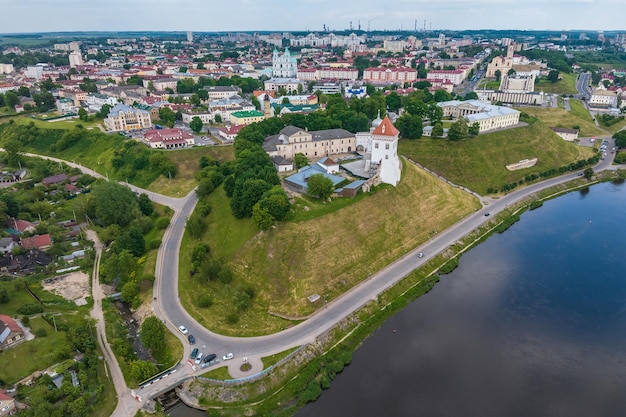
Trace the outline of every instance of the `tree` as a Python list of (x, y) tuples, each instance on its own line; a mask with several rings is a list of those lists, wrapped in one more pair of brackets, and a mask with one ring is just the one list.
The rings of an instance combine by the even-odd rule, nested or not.
[(214, 118), (216, 124), (217, 123), (222, 123), (222, 116), (220, 114), (216, 114)]
[(501, 70), (496, 70), (494, 74), (496, 80), (499, 81), (501, 80), (501, 76), (502, 76)]
[(131, 371), (131, 375), (138, 381), (143, 381), (149, 378), (154, 375), (158, 372), (158, 368), (152, 362), (143, 360), (137, 360), (130, 363)]
[(626, 148), (626, 130), (622, 130), (613, 135), (613, 139), (615, 139), (616, 146), (621, 149)]
[(478, 122), (474, 122), (473, 124), (468, 127), (468, 135), (473, 136), (475, 136), (479, 134), (480, 129), (480, 125)]
[(6, 288), (2, 287), (1, 289), (0, 287), (0, 304), (5, 304), (9, 302), (10, 300), (10, 298), (8, 292)]
[(140, 257), (145, 254), (146, 249), (145, 244), (145, 240), (141, 231), (138, 227), (131, 227), (117, 239), (115, 243), (115, 249), (118, 253), (122, 251), (127, 250), (135, 256)]
[(83, 121), (87, 121), (88, 119), (88, 115), (87, 111), (83, 108), (81, 107), (78, 111), (78, 113), (79, 119)]
[(4, 147), (7, 154), (7, 160), (11, 166), (17, 167), (22, 159), (23, 144), (17, 139), (11, 138), (5, 143)]
[(4, 96), (4, 100), (7, 106), (13, 108), (20, 103), (20, 99), (16, 93), (12, 91), (7, 91)]
[(94, 199), (96, 216), (103, 225), (108, 226), (112, 224), (116, 224), (123, 227), (127, 225), (140, 214), (138, 203), (134, 193), (127, 187), (114, 182), (103, 182), (93, 187), (92, 195)]
[(169, 127), (173, 127), (175, 123), (176, 119), (176, 115), (174, 111), (167, 107), (161, 107), (159, 110), (159, 118), (162, 123)]
[(512, 68), (508, 70), (507, 75), (510, 76), (515, 75), (516, 73), (515, 69)]
[(275, 221), (274, 217), (271, 215), (267, 209), (261, 207), (259, 203), (254, 205), (252, 212), (252, 219), (256, 226), (261, 230), (269, 230)]
[(199, 117), (195, 116), (196, 117), (193, 117), (190, 123), (190, 128), (196, 133), (200, 132), (202, 129), (203, 125), (202, 121)]
[(155, 357), (160, 357), (164, 354), (166, 346), (165, 343), (166, 329), (164, 324), (155, 316), (150, 316), (145, 319), (141, 326), (140, 335), (142, 343), (148, 348)]
[(97, 117), (103, 119), (107, 118), (110, 111), (112, 107), (108, 104), (104, 104), (103, 106), (102, 104), (101, 110), (98, 112), (96, 114)]
[(557, 70), (550, 70), (548, 74), (547, 78), (550, 82), (555, 83), (559, 80), (559, 71)]
[(307, 193), (312, 196), (317, 197), (323, 200), (328, 199), (334, 190), (334, 186), (332, 181), (321, 173), (319, 174), (315, 174), (309, 177), (308, 184), (308, 188)]
[(294, 161), (295, 167), (297, 170), (305, 166), (309, 165), (309, 163), (307, 157), (302, 153), (297, 153), (294, 157)]
[(402, 105), (400, 96), (395, 92), (391, 92), (385, 99), (387, 107), (389, 111), (396, 112), (400, 109), (401, 105)]
[(457, 121), (453, 123), (449, 129), (448, 134), (448, 139), (452, 141), (458, 141), (467, 137), (468, 131), (467, 121), (464, 117), (460, 117)]
[(31, 93), (29, 88), (25, 86), (20, 86), (18, 89), (17, 93), (19, 96), (26, 97), (31, 97)]
[(400, 132), (400, 133), (403, 138), (415, 139), (421, 137), (423, 133), (423, 127), (422, 120), (421, 116), (417, 115), (413, 115), (409, 113), (405, 113), (404, 115), (399, 118), (396, 123), (396, 126)]
[(593, 177), (594, 173), (593, 168), (589, 167), (590, 168), (586, 168), (583, 172), (584, 177), (589, 180)]
[(444, 133), (443, 124), (440, 122), (434, 123), (431, 135), (434, 138), (439, 138), (443, 137)]
[(144, 216), (150, 216), (152, 213), (154, 209), (152, 203), (147, 194), (143, 193), (138, 197), (138, 202), (140, 211), (141, 211)]

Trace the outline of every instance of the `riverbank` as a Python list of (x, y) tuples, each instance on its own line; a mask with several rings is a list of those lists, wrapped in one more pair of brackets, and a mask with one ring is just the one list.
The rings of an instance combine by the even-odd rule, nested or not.
[(439, 279), (438, 273), (450, 272), (458, 262), (458, 258), (465, 252), (483, 241), (494, 232), (502, 231), (502, 225), (509, 225), (535, 202), (555, 198), (565, 193), (588, 187), (600, 181), (609, 181), (626, 177), (626, 171), (609, 171), (597, 174), (596, 179), (590, 182), (581, 177), (537, 192), (511, 205), (504, 211), (494, 216), (491, 221), (468, 234), (405, 278), (357, 311), (349, 316), (292, 357), (290, 361), (282, 366), (275, 368), (262, 379), (246, 385), (235, 385), (231, 382), (210, 381), (205, 384), (196, 379), (185, 382), (183, 389), (186, 403), (202, 409), (218, 408), (222, 415), (231, 416), (253, 413), (259, 414), (268, 413), (280, 416), (292, 415), (299, 407), (317, 398), (323, 389), (327, 388), (332, 380), (350, 361), (350, 355), (360, 344), (388, 318), (431, 289)]

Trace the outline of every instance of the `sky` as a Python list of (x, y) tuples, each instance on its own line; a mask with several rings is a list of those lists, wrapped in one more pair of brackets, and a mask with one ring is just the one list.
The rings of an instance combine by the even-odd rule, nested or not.
[(0, 0), (0, 33), (91, 31), (187, 31), (204, 32), (237, 31), (322, 31), (324, 25), (335, 31), (351, 28), (358, 29), (360, 21), (361, 30), (412, 30), (415, 26), (429, 30), (500, 29), (541, 30), (621, 30), (626, 32), (626, 0), (290, 0), (106, 0)]

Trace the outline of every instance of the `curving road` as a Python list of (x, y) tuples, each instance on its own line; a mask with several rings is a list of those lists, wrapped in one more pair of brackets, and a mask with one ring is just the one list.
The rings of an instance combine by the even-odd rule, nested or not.
[[(176, 329), (180, 325), (185, 325), (196, 338), (196, 347), (203, 347), (204, 352), (215, 352), (220, 356), (228, 352), (235, 352), (236, 359), (227, 363), (231, 374), (237, 375), (241, 356), (249, 357), (254, 369), (249, 374), (262, 370), (260, 358), (308, 343), (371, 300), (451, 245), (491, 219), (484, 214), (495, 215), (515, 203), (541, 190), (579, 177), (581, 173), (570, 173), (563, 176), (536, 183), (511, 193), (497, 200), (483, 199), (483, 207), (472, 214), (371, 276), (349, 291), (326, 305), (307, 320), (293, 327), (271, 335), (252, 337), (232, 337), (215, 334), (198, 323), (186, 312), (180, 303), (178, 293), (178, 268), (180, 247), (187, 219), (194, 209), (197, 199), (193, 191), (183, 198), (172, 198), (131, 186), (134, 191), (147, 193), (155, 202), (173, 207), (175, 213), (165, 235), (157, 257), (156, 280), (154, 288), (154, 313), (165, 322), (169, 329), (183, 341), (185, 359), (191, 350), (186, 338)], [(143, 387), (137, 392), (143, 399), (152, 398), (192, 375), (197, 373), (183, 360), (171, 374)], [(118, 399), (126, 405), (116, 408), (115, 416), (129, 415), (130, 409), (138, 409), (142, 404), (131, 397), (129, 388), (124, 388), (129, 394)], [(611, 166), (614, 155), (610, 154), (594, 168), (595, 172), (615, 168)], [(79, 165), (62, 161), (99, 178), (103, 176)], [(424, 252), (424, 257), (418, 258), (418, 252)], [(53, 161), (59, 159), (47, 157)]]

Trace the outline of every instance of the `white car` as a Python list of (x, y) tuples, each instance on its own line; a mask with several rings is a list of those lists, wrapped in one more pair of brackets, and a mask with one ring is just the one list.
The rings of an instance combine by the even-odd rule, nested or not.
[(225, 361), (230, 360), (234, 358), (234, 354), (232, 353), (227, 353), (227, 354), (223, 356), (223, 360)]
[(188, 333), (188, 331), (186, 327), (181, 325), (181, 326), (178, 327), (179, 331), (184, 335), (187, 335)]
[(418, 253), (418, 258), (421, 258), (425, 255), (421, 252)]
[(203, 357), (203, 353), (201, 352), (199, 353), (198, 353), (195, 360), (195, 364), (197, 365), (201, 363)]

